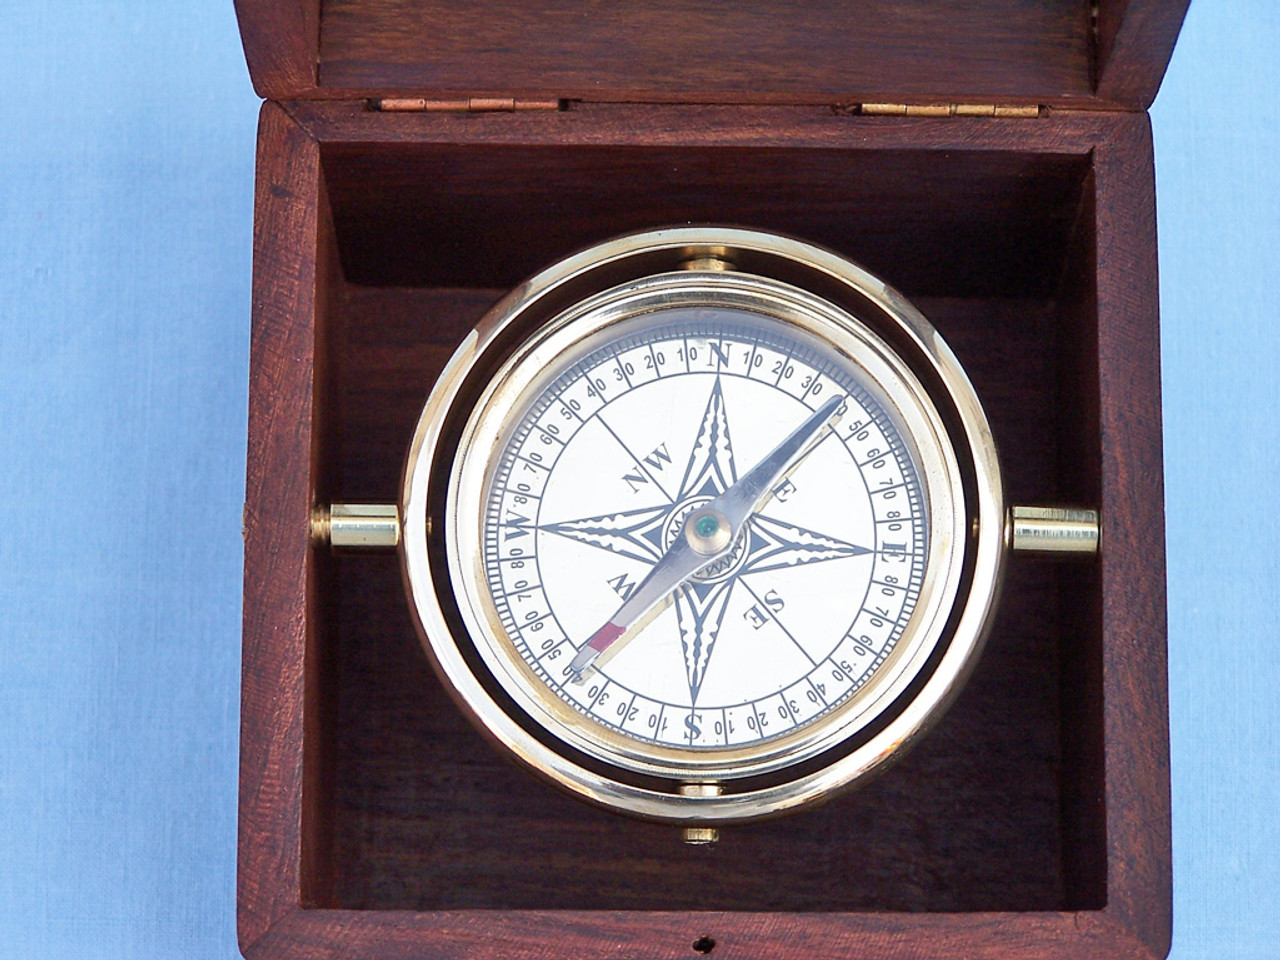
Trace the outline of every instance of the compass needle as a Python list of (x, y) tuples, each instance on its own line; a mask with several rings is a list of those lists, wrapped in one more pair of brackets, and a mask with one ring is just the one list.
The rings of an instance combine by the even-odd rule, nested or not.
[[(769, 496), (771, 489), (824, 432), (842, 404), (842, 398), (833, 396), (776, 446), (749, 471), (708, 503), (694, 510), (685, 518), (681, 533), (627, 601), (582, 646), (568, 666), (579, 679), (586, 668), (627, 633), (628, 629), (681, 584), (731, 551), (756, 506)], [(700, 461), (709, 464), (717, 462), (717, 455), (702, 452), (723, 450), (732, 471), (732, 454), (728, 443), (718, 376), (686, 479)], [(697, 484), (708, 471), (707, 466), (693, 476)], [(723, 482), (724, 474), (717, 473), (715, 480)]]

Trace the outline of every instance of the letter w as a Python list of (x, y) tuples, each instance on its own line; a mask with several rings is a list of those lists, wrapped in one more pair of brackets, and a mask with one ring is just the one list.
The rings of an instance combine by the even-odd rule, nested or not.
[(624, 601), (629, 600), (632, 593), (637, 585), (635, 581), (629, 580), (625, 573), (614, 578), (606, 580), (619, 596), (620, 595)]
[(664, 443), (660, 445), (644, 458), (644, 462), (656, 470), (660, 471), (664, 469), (663, 464), (670, 464), (672, 461)]

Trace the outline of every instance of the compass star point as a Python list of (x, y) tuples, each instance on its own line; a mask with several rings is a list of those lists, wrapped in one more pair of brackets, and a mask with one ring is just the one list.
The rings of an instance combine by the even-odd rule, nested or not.
[(716, 496), (730, 487), (738, 479), (734, 460), (727, 415), (720, 375), (716, 374), (685, 472), (677, 502), (692, 496)]
[(726, 611), (730, 594), (736, 578), (730, 578), (713, 584), (696, 585), (707, 589), (697, 589), (693, 583), (686, 584), (675, 592), (675, 602), (677, 621), (689, 688), (691, 705), (695, 706)]
[(655, 563), (661, 556), (661, 527), (670, 509), (666, 506), (657, 506), (547, 523), (538, 525), (539, 530), (648, 563)]
[(742, 575), (870, 554), (871, 550), (797, 525), (757, 514), (750, 519), (748, 555), (738, 574)]

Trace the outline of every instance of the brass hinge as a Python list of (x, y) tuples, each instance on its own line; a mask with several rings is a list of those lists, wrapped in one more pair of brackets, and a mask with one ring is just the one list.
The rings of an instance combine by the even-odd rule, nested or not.
[[(473, 113), (540, 111), (554, 111), (566, 109), (566, 101), (561, 99), (522, 100), (513, 98), (495, 98), (475, 97), (451, 99), (435, 99), (399, 97), (368, 99), (368, 109), (384, 112), (450, 112)], [(835, 108), (838, 113), (869, 116), (1034, 118), (1039, 116), (1042, 108), (1036, 105), (1009, 105), (962, 103), (909, 104), (900, 103), (858, 103), (839, 105)]]
[(369, 109), (386, 112), (459, 112), (472, 113), (495, 112), (514, 112), (536, 110), (561, 110), (564, 104), (560, 99), (538, 100), (520, 100), (513, 98), (491, 98), (471, 97), (465, 98), (436, 100), (421, 98), (377, 98), (367, 101)]
[(913, 104), (892, 103), (862, 103), (839, 108), (841, 112), (870, 116), (951, 117), (1037, 118), (1042, 108), (1037, 105), (1008, 105), (960, 103)]

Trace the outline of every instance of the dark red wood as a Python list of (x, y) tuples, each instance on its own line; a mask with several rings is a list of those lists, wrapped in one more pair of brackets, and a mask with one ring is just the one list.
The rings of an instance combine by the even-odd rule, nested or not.
[(750, 0), (726, 9), (691, 0), (602, 6), (583, 0), (555, 5), (473, 4), (462, 10), (446, 2), (331, 0), (325, 6), (320, 65), (320, 82), (327, 87), (357, 90), (501, 91), (518, 96), (557, 96), (596, 101), (809, 102), (870, 99), (1013, 99), (1090, 97), (1088, 8), (1074, 1), (989, 0), (981, 4), (946, 4), (917, 0), (890, 5), (845, 3), (834, 0)]
[[(248, 956), (692, 957), (696, 937), (715, 938), (714, 957), (1163, 957), (1169, 930), (1168, 784), (1155, 252), (1149, 127), (1142, 115), (1059, 113), (1037, 120), (932, 120), (847, 117), (820, 108), (591, 105), (541, 116), (388, 116), (339, 102), (264, 106), (260, 136), (248, 481), (239, 903), (241, 945)], [(988, 406), (1013, 499), (1099, 501), (1104, 509), (1103, 561), (1074, 569), (1015, 561), (990, 647), (970, 685), (938, 728), (885, 777), (812, 813), (731, 831), (714, 850), (681, 847), (671, 830), (603, 814), (561, 796), (500, 759), (464, 722), (435, 682), (410, 628), (394, 557), (329, 558), (309, 546), (308, 508), (324, 498), (394, 500), (404, 445), (433, 377), (474, 320), (518, 275), (579, 245), (637, 225), (635, 210), (674, 221), (705, 217), (803, 233), (863, 260), (918, 301), (956, 349)]]
[(598, 102), (685, 102), (708, 103), (989, 102), (1144, 109), (1159, 85), (1188, 0), (1101, 0), (1096, 38), (1084, 0), (987, 0), (984, 4), (911, 0), (890, 4), (841, 3), (834, 0), (751, 0), (723, 8), (687, 0), (605, 6), (584, 0), (565, 4), (455, 4), (431, 0), (236, 0), (251, 74), (260, 93), (274, 98), (313, 97), (349, 99), (395, 94), (575, 99)]
[(1116, 0), (1116, 2), (1101, 4), (1099, 8), (1097, 50), (1097, 95), (1101, 100), (1123, 104), (1132, 109), (1146, 110), (1155, 99), (1168, 64), (1190, 0)]
[(1150, 959), (1154, 954), (1104, 912), (1007, 914), (786, 914), (719, 912), (547, 911), (457, 911), (414, 913), (405, 911), (297, 910), (288, 915), (247, 955), (296, 960), (330, 957), (417, 960), (425, 956), (447, 960), (488, 956), (505, 960), (562, 960), (568, 956), (607, 960), (701, 960), (692, 944), (706, 936), (716, 942), (709, 956), (734, 960), (900, 960), (917, 957), (932, 960), (972, 960), (976, 957), (1017, 960)]
[[(511, 287), (539, 268), (593, 241), (658, 223), (703, 222), (761, 226), (836, 247), (916, 293), (1041, 295), (1060, 279), (1040, 269), (1043, 262), (1060, 260), (1079, 199), (1079, 183), (1087, 156), (960, 151), (947, 158), (925, 151), (824, 148), (804, 149), (726, 145), (713, 150), (686, 144), (442, 144), (410, 148), (362, 144), (326, 146), (326, 164), (347, 278), (369, 284)], [(581, 117), (551, 116), (543, 127), (570, 135), (582, 126)], [(837, 130), (841, 127), (815, 109), (810, 112)], [(947, 197), (947, 213), (940, 215), (938, 197)]]
[(256, 92), (264, 98), (281, 100), (310, 95), (316, 91), (321, 0), (234, 0), (250, 75)]
[[(1064, 887), (1068, 892), (1067, 905), (1079, 909), (1095, 908), (1107, 902), (1107, 837), (1106, 828), (1102, 595), (1099, 564), (1069, 564), (1060, 569), (1062, 600), (1057, 615), (1062, 636), (1072, 639), (1060, 647), (1062, 680), (1062, 843), (1073, 855), (1064, 859)], [(1066, 413), (1057, 429), (1058, 475), (1063, 483), (1059, 493), (1062, 503), (1101, 503), (1101, 434), (1099, 409), (1097, 263), (1097, 180), (1091, 170), (1083, 186), (1081, 208), (1068, 245), (1067, 267), (1061, 280), (1057, 334), (1052, 348), (1058, 353), (1057, 404)], [(1087, 431), (1072, 427), (1078, 423), (1089, 423)]]
[(1137, 934), (1156, 957), (1169, 951), (1171, 931), (1170, 823), (1163, 468), (1153, 153), (1148, 117), (1137, 114), (1096, 148), (1099, 409), (1101, 417), (1102, 536), (1106, 545), (1102, 554), (1103, 690), (1105, 726), (1109, 912)]
[(316, 596), (307, 523), (312, 502), (312, 388), (317, 300), (325, 295), (317, 272), (320, 183), (319, 148), (312, 138), (274, 103), (266, 103), (260, 116), (255, 211), (254, 266), (246, 498), (244, 514), (245, 574), (243, 625), (239, 831), (239, 931), (242, 948), (247, 950), (282, 917), (299, 905), (303, 840), (304, 732), (307, 683), (308, 652), (314, 650), (317, 623), (311, 614)]

